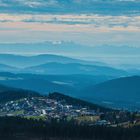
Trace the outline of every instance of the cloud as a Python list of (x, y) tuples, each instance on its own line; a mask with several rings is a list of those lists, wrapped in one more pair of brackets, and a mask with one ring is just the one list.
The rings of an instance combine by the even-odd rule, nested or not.
[[(0, 0), (0, 7), (1, 5), (0, 12), (3, 13), (46, 13), (62, 13), (60, 14), (69, 13), (91, 13), (105, 15), (129, 15), (140, 14), (140, 0)], [(7, 9), (6, 7), (7, 5)]]
[(53, 0), (46, 0), (48, 1), (40, 0), (16, 0), (17, 3), (21, 6), (26, 6), (31, 8), (35, 8), (44, 7), (44, 6), (48, 7), (51, 6), (49, 7), (53, 6), (57, 6), (58, 2), (59, 1)]
[(43, 3), (42, 3), (38, 1), (30, 1), (25, 0), (21, 1), (17, 1), (24, 5), (32, 8), (36, 7), (40, 7), (43, 6)]
[(103, 28), (101, 27), (113, 29), (116, 28), (124, 29), (125, 30), (131, 27), (131, 29), (140, 29), (140, 16), (106, 16), (96, 15), (90, 14), (92, 15), (82, 14), (78, 15), (74, 14), (70, 15), (71, 14), (59, 15), (42, 15), (22, 14), (18, 14), (20, 15), (14, 14), (0, 14), (0, 22), (18, 22), (33, 23), (37, 23), (46, 24), (44, 23), (53, 24), (71, 25), (75, 25), (84, 26), (82, 25), (88, 26), (86, 25), (96, 28)]
[(0, 0), (0, 42), (4, 40), (5, 42), (10, 41), (23, 41), (23, 42), (27, 40), (32, 41), (37, 41), (51, 39), (57, 40), (61, 39), (62, 40), (72, 40), (80, 42), (89, 43), (94, 44), (94, 42), (99, 43), (107, 42), (109, 43), (117, 40), (117, 42), (124, 42), (128, 43), (134, 42), (138, 44), (139, 43), (140, 29), (140, 0), (134, 1), (126, 0), (128, 1), (122, 0), (62, 0)]

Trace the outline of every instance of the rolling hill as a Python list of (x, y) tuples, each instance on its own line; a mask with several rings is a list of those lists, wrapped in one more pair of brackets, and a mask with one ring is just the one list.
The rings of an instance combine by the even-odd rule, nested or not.
[[(13, 66), (17, 67), (18, 66), (24, 67), (24, 64), (26, 64), (25, 67), (33, 66), (43, 64), (49, 62), (44, 60), (40, 63), (34, 63), (37, 61), (32, 61), (32, 63), (31, 64), (31, 60), (36, 60), (41, 58), (43, 56), (46, 60), (48, 59), (47, 55), (50, 56), (47, 54), (56, 54), (51, 56), (59, 56), (58, 54), (69, 57), (73, 57), (77, 58), (74, 62), (74, 58), (71, 63), (77, 63), (88, 64), (99, 65), (104, 66), (105, 64), (104, 63), (110, 64), (112, 66), (128, 69), (129, 68), (134, 69), (136, 65), (138, 69), (140, 66), (139, 57), (140, 49), (139, 47), (135, 47), (132, 45), (125, 45), (119, 44), (115, 45), (98, 45), (92, 44), (92, 47), (87, 44), (85, 45), (78, 44), (73, 42), (69, 42), (61, 41), (57, 42), (45, 41), (47, 42), (31, 43), (10, 43), (0, 44), (0, 52), (3, 53), (8, 51), (6, 50), (11, 50), (7, 53), (12, 53), (8, 54), (0, 55), (0, 63), (6, 62), (7, 63), (3, 63), (8, 65), (13, 63), (12, 67)], [(87, 62), (83, 62), (75, 61), (80, 58), (92, 61), (94, 62), (85, 61)], [(11, 54), (24, 54), (28, 55), (28, 56), (11, 55)], [(42, 54), (44, 55), (34, 56), (29, 56), (32, 54)], [(11, 62), (12, 58), (15, 62), (9, 63), (7, 60)], [(63, 61), (59, 61), (60, 64), (60, 62), (64, 62)], [(101, 60), (100, 61), (100, 62), (97, 61)], [(51, 62), (53, 61), (48, 61)], [(58, 62), (58, 61), (54, 61), (57, 62)]]
[(74, 98), (60, 93), (54, 92), (56, 93), (52, 93), (48, 95), (48, 98), (53, 99), (59, 101), (63, 101), (68, 104), (74, 105), (75, 106), (79, 106), (80, 105), (82, 107), (87, 107), (91, 109), (98, 110), (96, 109), (101, 109), (99, 110), (104, 112), (105, 111), (111, 111), (113, 110), (108, 108), (102, 107), (100, 106), (86, 101), (78, 99), (79, 98)]
[(131, 77), (127, 77), (111, 80), (104, 82), (100, 84), (94, 85), (96, 86), (89, 87), (85, 90), (87, 94), (86, 93), (86, 98), (91, 101), (91, 100), (98, 101), (99, 104), (106, 104), (107, 106), (111, 106), (123, 108), (136, 109), (140, 108), (139, 106), (140, 104), (140, 76), (133, 76)]
[[(24, 73), (43, 74), (47, 75), (50, 74), (60, 75), (75, 74), (82, 74), (95, 75), (99, 75), (118, 76), (116, 77), (124, 76), (128, 76), (129, 72), (126, 71), (128, 70), (123, 70), (111, 67), (104, 63), (100, 62), (92, 61), (88, 61), (77, 59), (75, 59), (63, 56), (56, 55), (46, 54), (31, 56), (24, 56), (8, 54), (0, 54), (0, 72), (5, 72)], [(130, 72), (131, 76), (133, 73)]]
[(51, 92), (59, 92), (75, 96), (77, 95), (79, 91), (86, 87), (91, 85), (91, 83), (95, 85), (96, 84), (97, 84), (111, 79), (115, 77), (103, 76), (84, 75), (44, 75), (26, 74), (16, 74), (4, 72), (0, 72), (0, 84), (2, 84), (13, 87), (17, 88), (21, 88), (35, 91), (43, 94), (47, 94)]
[(127, 75), (127, 72), (122, 70), (113, 68), (106, 66), (89, 65), (82, 64), (78, 63), (66, 63), (68, 64), (60, 63), (47, 63), (45, 64), (32, 67), (25, 68), (24, 71), (28, 73), (32, 73), (45, 74), (51, 74), (60, 75), (77, 74), (83, 74), (96, 75), (100, 75), (117, 76), (122, 76)]
[(18, 71), (18, 68), (7, 65), (3, 64), (0, 64), (0, 71), (3, 72), (7, 72), (8, 71), (13, 72)]
[(26, 90), (15, 88), (4, 86), (5, 85), (0, 85), (0, 103), (6, 102), (9, 101), (17, 100), (23, 98), (29, 97), (29, 96), (31, 97), (34, 96), (32, 97), (36, 96), (40, 96), (37, 92)]
[(106, 65), (106, 64), (99, 62), (86, 61), (77, 59), (75, 59), (63, 56), (58, 55), (46, 54), (39, 55), (29, 56), (14, 55), (12, 54), (0, 54), (0, 63), (2, 64), (9, 65), (9, 64), (14, 67), (17, 67), (22, 68), (34, 66), (39, 65), (46, 63), (56, 62), (57, 63), (76, 63), (87, 64), (102, 65)]

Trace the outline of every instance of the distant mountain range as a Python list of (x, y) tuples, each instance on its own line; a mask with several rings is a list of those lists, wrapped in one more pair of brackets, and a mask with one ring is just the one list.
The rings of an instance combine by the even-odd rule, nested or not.
[(122, 76), (127, 75), (127, 72), (122, 70), (117, 69), (109, 67), (110, 66), (104, 66), (92, 65), (76, 63), (66, 63), (68, 64), (60, 63), (47, 63), (42, 65), (26, 68), (24, 70), (25, 72), (30, 73), (47, 74), (63, 75), (72, 74), (82, 74), (97, 75), (101, 75), (118, 76)]
[(68, 57), (57, 55), (47, 54), (31, 56), (25, 56), (9, 54), (0, 54), (0, 64), (10, 65), (11, 66), (21, 68), (29, 67), (43, 64), (48, 63), (56, 62), (57, 63), (78, 63), (83, 64), (100, 65), (102, 66), (107, 65), (105, 63), (93, 61), (88, 61), (77, 59), (75, 59)]
[[(122, 56), (131, 55), (139, 55), (140, 51), (140, 47), (136, 47), (124, 45), (110, 45), (94, 46), (94, 43), (93, 46), (83, 45), (72, 42), (58, 41), (54, 42), (48, 41), (45, 42), (33, 43), (14, 43), (0, 44), (0, 52), (2, 53), (6, 52), (10, 54), (29, 54), (27, 55), (36, 54), (59, 54), (67, 56), (67, 55), (71, 57), (72, 56), (78, 56), (82, 55), (86, 57), (87, 56), (91, 56), (96, 55), (94, 56), (100, 55), (102, 54), (101, 58), (104, 55), (124, 55)], [(9, 52), (6, 50), (10, 50)]]
[(12, 72), (17, 72), (18, 70), (18, 68), (11, 66), (3, 64), (0, 64), (0, 71), (7, 72), (7, 71)]
[(46, 54), (42, 55), (32, 56), (23, 56), (7, 54), (0, 54), (0, 71), (2, 72), (6, 72), (25, 73), (41, 74), (48, 75), (46, 74), (59, 75), (78, 74), (98, 75), (116, 76), (120, 77), (121, 76), (127, 76), (128, 74), (126, 71), (114, 68), (111, 67), (104, 63), (100, 62), (92, 61), (88, 61), (76, 59), (71, 58), (62, 56)]
[(127, 77), (110, 80), (97, 85), (88, 87), (85, 91), (86, 93), (85, 98), (86, 98), (91, 101), (95, 101), (95, 100), (100, 104), (104, 104), (108, 106), (120, 107), (121, 108), (136, 110), (134, 109), (140, 109), (140, 76), (133, 76), (131, 77)]
[[(97, 61), (108, 63), (115, 66), (120, 66), (124, 68), (135, 68), (134, 65), (137, 65), (137, 69), (140, 65), (139, 58), (140, 51), (140, 47), (129, 46), (125, 45), (111, 45), (93, 46), (89, 46), (85, 45), (77, 44), (73, 42), (57, 41), (56, 42), (46, 41), (47, 42), (33, 43), (15, 43), (0, 44), (0, 52), (3, 53), (8, 52), (6, 53), (13, 54), (23, 54), (27, 55), (40, 54), (51, 54), (60, 55), (77, 58), (83, 59), (90, 60), (94, 62), (93, 65), (97, 64), (95, 62)], [(10, 64), (13, 66), (17, 67), (17, 63), (19, 66), (26, 67), (40, 65), (48, 62), (52, 62), (52, 60), (49, 60), (51, 58), (48, 56), (49, 57), (42, 55), (35, 59), (35, 57), (31, 57), (30, 60), (23, 57), (19, 57), (15, 56), (14, 58), (8, 55), (7, 57), (1, 56), (0, 55), (0, 60), (5, 60), (3, 62), (7, 62), (7, 58), (15, 60), (15, 62)], [(80, 63), (81, 63), (81, 62), (73, 60), (68, 60), (65, 62)], [(63, 62), (62, 58), (55, 62)], [(38, 64), (34, 64), (37, 59)], [(83, 61), (82, 64), (92, 64), (90, 63), (83, 63)], [(49, 59), (47, 60), (49, 61), (44, 61), (43, 59)], [(31, 60), (34, 60), (33, 63), (31, 63)], [(4, 64), (10, 65), (9, 64), (10, 63), (5, 63)], [(43, 58), (42, 60), (41, 58), (42, 56)], [(18, 57), (19, 61), (17, 61)], [(3, 64), (1, 61), (0, 62), (1, 63)], [(103, 65), (103, 63), (100, 64)], [(129, 67), (126, 66), (130, 65), (129, 66)], [(40, 61), (38, 60), (41, 59)]]

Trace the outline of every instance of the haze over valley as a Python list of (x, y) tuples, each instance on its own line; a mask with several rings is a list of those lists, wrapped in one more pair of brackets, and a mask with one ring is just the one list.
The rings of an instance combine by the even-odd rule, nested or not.
[[(32, 56), (12, 54), (0, 54), (0, 64), (1, 62), (0, 69), (0, 83), (7, 86), (29, 90), (38, 92), (43, 95), (47, 95), (50, 93), (57, 92), (74, 97), (83, 99), (100, 105), (104, 105), (110, 108), (126, 109), (131, 110), (139, 110), (139, 78), (140, 72), (139, 68), (135, 69), (131, 69), (124, 66), (125, 68), (118, 67), (114, 67), (101, 61), (91, 61), (80, 59), (73, 58), (59, 55), (49, 54), (32, 55)], [(129, 88), (127, 87), (129, 84)]]

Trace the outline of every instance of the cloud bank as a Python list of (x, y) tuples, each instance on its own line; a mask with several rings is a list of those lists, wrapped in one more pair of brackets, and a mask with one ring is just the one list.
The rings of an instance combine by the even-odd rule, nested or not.
[(123, 15), (125, 14), (130, 15), (139, 14), (140, 12), (140, 0), (0, 0), (0, 12), (9, 13), (7, 12), (20, 13), (62, 13), (60, 14), (69, 13), (90, 13), (106, 15)]
[(140, 27), (140, 16), (109, 16), (91, 15), (93, 14), (89, 15), (84, 14), (78, 15), (41, 15), (23, 14), (18, 15), (12, 14), (0, 14), (0, 22), (18, 22), (35, 23), (46, 23), (59, 24), (76, 25), (91, 25), (97, 28), (98, 27), (106, 27), (110, 28), (119, 27), (124, 28), (131, 27), (139, 29)]
[(36, 42), (48, 40), (61, 40), (72, 41), (85, 44), (112, 44), (110, 43), (117, 44), (121, 43), (126, 44), (134, 44), (138, 46), (140, 43), (139, 39), (140, 33), (140, 0), (0, 0), (0, 42)]

